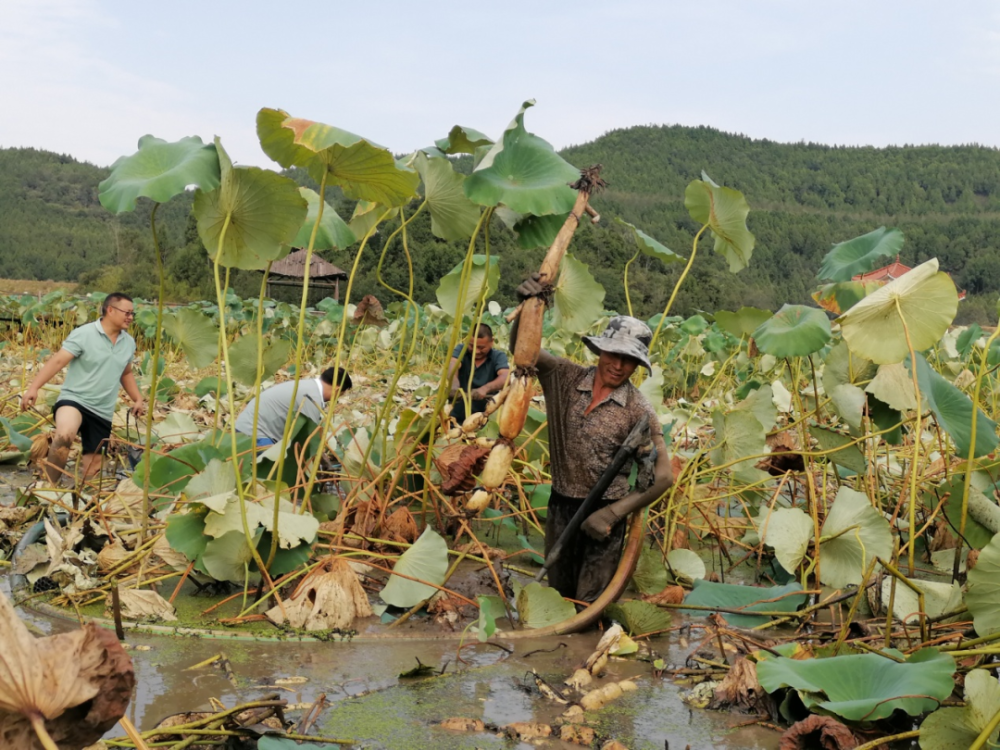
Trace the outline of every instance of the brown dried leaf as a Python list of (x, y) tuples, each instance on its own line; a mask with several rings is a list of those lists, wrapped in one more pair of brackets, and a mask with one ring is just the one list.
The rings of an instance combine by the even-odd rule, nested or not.
[(173, 606), (154, 591), (120, 588), (119, 593), (122, 617), (131, 620), (154, 620), (177, 621)]
[(52, 441), (52, 432), (44, 432), (36, 435), (32, 438), (32, 445), (29, 454), (30, 463), (40, 467), (43, 461), (47, 458)]
[(106, 544), (104, 548), (98, 553), (97, 558), (98, 567), (100, 571), (105, 572), (115, 568), (129, 555), (129, 551), (117, 539), (112, 543)]
[(848, 727), (829, 716), (812, 715), (807, 718), (794, 724), (782, 735), (779, 748), (783, 750), (851, 750), (861, 744), (858, 739)]
[(641, 596), (642, 600), (658, 605), (663, 604), (677, 604), (682, 603), (685, 595), (685, 591), (683, 587), (678, 585), (672, 585), (655, 594)]
[(476, 484), (475, 475), (481, 473), (490, 452), (489, 448), (472, 445), (455, 444), (461, 446), (461, 451), (451, 450), (456, 446), (450, 446), (443, 451), (436, 462), (443, 479), (441, 486), (442, 493), (446, 495), (457, 495), (472, 490)]
[(978, 561), (978, 557), (980, 556), (980, 550), (972, 549), (967, 553), (966, 568), (967, 571), (972, 570), (976, 565)]
[(382, 305), (377, 298), (372, 295), (365, 295), (358, 304), (353, 315), (352, 322), (358, 325), (367, 325), (384, 326), (388, 325), (388, 321), (384, 313)]
[(410, 543), (415, 542), (419, 534), (416, 522), (408, 508), (400, 507), (386, 518), (383, 525), (383, 533), (385, 538), (391, 541)]
[(459, 717), (447, 718), (439, 724), (441, 728), (454, 731), (471, 732), (480, 732), (485, 731), (485, 725), (483, 721), (476, 719)]
[(286, 623), (295, 628), (303, 628), (309, 631), (338, 629), (343, 630), (350, 628), (356, 617), (367, 617), (373, 614), (369, 601), (354, 571), (345, 560), (334, 558), (316, 568), (298, 587), (291, 597), (283, 602), (284, 613), (281, 606), (276, 606), (266, 612), (265, 616), (277, 625)]
[(714, 696), (707, 707), (718, 710), (734, 708), (747, 713), (756, 713), (762, 715), (772, 715), (774, 706), (769, 694), (760, 685), (757, 678), (755, 664), (744, 657), (740, 657), (734, 663), (725, 677), (716, 688)]

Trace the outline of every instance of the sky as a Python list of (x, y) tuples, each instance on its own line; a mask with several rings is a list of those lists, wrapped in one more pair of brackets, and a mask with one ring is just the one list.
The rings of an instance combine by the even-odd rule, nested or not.
[(217, 135), (237, 163), (274, 167), (256, 142), (255, 115), (263, 106), (349, 130), (401, 154), (431, 143), (459, 123), (497, 138), (526, 98), (538, 103), (526, 116), (527, 127), (559, 148), (592, 140), (610, 130), (648, 124), (702, 125), (782, 142), (805, 141), (840, 145), (983, 144), (1000, 148), (1000, 0), (836, 0), (575, 0), (508, 0), (490, 3), (434, 0), (304, 3), (212, 0), (147, 3), (118, 0), (0, 0), (0, 147), (36, 147), (104, 166), (135, 151), (138, 139), (147, 132), (170, 141), (194, 134), (208, 141)]

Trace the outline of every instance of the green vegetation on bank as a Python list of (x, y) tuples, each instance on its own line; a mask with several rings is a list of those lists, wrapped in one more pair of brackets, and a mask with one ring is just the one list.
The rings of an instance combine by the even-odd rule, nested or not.
[[(722, 133), (712, 128), (636, 127), (613, 131), (592, 142), (563, 150), (563, 156), (575, 166), (603, 163), (609, 189), (593, 201), (598, 208), (629, 221), (684, 256), (696, 228), (683, 207), (683, 187), (704, 170), (722, 183), (743, 191), (753, 209), (749, 224), (757, 239), (754, 264), (735, 276), (726, 273), (724, 260), (714, 255), (695, 265), (676, 302), (677, 313), (755, 306), (774, 310), (784, 302), (808, 303), (816, 283), (814, 270), (831, 245), (883, 225), (901, 228), (907, 238), (900, 257), (911, 266), (935, 256), (969, 297), (961, 306), (958, 322), (988, 322), (992, 296), (1000, 290), (1000, 150), (976, 146), (940, 147), (845, 148), (810, 144), (783, 144)], [(97, 186), (110, 170), (35, 149), (0, 149), (0, 277), (79, 281), (92, 289), (124, 288), (140, 296), (154, 297), (157, 284), (148, 231), (149, 203), (142, 200), (136, 213), (110, 217), (97, 203)], [(167, 295), (176, 300), (211, 297), (210, 264), (190, 220), (190, 196), (180, 196), (157, 214), (168, 276)], [(573, 251), (608, 291), (607, 308), (626, 308), (621, 269), (635, 249), (621, 227), (605, 222), (580, 228)], [(430, 232), (430, 218), (424, 213), (408, 226), (408, 246), (415, 268), (415, 298), (431, 302), (438, 279), (465, 256), (465, 243), (440, 240)], [(647, 317), (662, 309), (680, 270), (641, 255), (629, 275), (634, 312)], [(514, 234), (496, 218), (491, 228), (491, 252), (499, 254), (502, 274), (497, 300), (505, 305), (513, 303), (513, 286), (541, 259), (541, 250), (521, 250)], [(385, 297), (374, 272), (383, 239), (395, 228), (387, 224), (374, 239), (361, 261), (355, 299), (367, 293)], [(396, 245), (387, 256), (382, 275), (391, 284), (406, 275), (402, 246)], [(254, 294), (260, 274), (236, 271), (232, 285), (242, 293)], [(352, 264), (355, 248), (326, 254), (328, 259), (346, 269)], [(334, 196), (330, 203), (347, 219), (354, 203)], [(303, 185), (312, 182), (298, 169), (291, 174)]]

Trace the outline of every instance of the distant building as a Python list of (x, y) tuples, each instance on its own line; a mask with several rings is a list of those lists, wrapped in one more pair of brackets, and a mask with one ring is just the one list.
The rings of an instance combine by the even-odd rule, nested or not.
[[(283, 259), (273, 263), (268, 277), (266, 293), (270, 298), (272, 286), (287, 286), (302, 287), (305, 274), (306, 249), (296, 249)], [(309, 274), (309, 293), (332, 289), (332, 295), (327, 293), (320, 296), (331, 297), (339, 303), (339, 281), (348, 278), (348, 274), (334, 265), (326, 261), (314, 252), (310, 261)]]
[[(852, 281), (872, 283), (870, 282), (876, 282), (883, 285), (899, 278), (912, 270), (912, 268), (900, 262), (898, 254), (893, 262), (881, 268), (865, 273), (856, 275), (852, 277)], [(966, 293), (964, 290), (959, 292), (959, 300), (965, 299)]]

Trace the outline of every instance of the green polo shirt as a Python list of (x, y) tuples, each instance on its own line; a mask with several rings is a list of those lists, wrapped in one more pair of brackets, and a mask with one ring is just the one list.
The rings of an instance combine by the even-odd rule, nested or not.
[(132, 362), (136, 348), (135, 340), (125, 331), (119, 333), (117, 341), (113, 343), (98, 320), (76, 328), (63, 343), (62, 347), (74, 356), (68, 367), (66, 376), (59, 398), (76, 402), (110, 421), (113, 416), (120, 387), (120, 380), (127, 366)]

